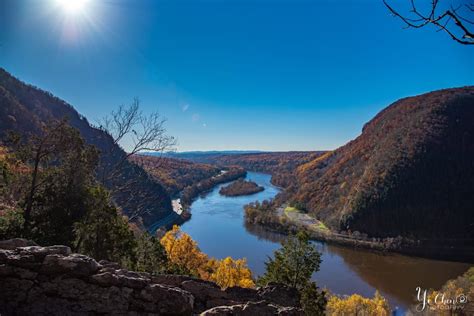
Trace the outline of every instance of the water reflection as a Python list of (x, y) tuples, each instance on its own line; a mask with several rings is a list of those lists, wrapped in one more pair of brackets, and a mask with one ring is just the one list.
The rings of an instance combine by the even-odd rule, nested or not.
[[(337, 294), (349, 295), (355, 293), (371, 297), (377, 289), (387, 298), (393, 307), (398, 306), (403, 310), (412, 304), (416, 286), (427, 288), (440, 288), (446, 281), (463, 273), (469, 268), (469, 264), (440, 261), (391, 254), (387, 255), (361, 250), (330, 245), (325, 243), (316, 242), (318, 249), (322, 254), (322, 263), (319, 272), (313, 276), (319, 286), (324, 287)], [(260, 201), (274, 197), (280, 191), (275, 187), (271, 185), (269, 175), (257, 173), (249, 173), (247, 177), (258, 184), (265, 187), (264, 191), (254, 195), (238, 197), (222, 197), (218, 192), (221, 186), (214, 188), (210, 193), (197, 199), (191, 206), (192, 219), (183, 225), (183, 230), (191, 235), (198, 243), (203, 252), (217, 258), (223, 258), (229, 256), (236, 258), (246, 257), (249, 265), (255, 275), (261, 275), (265, 268), (264, 262), (280, 245), (285, 236), (267, 230), (260, 226), (245, 224), (243, 206), (256, 200)]]

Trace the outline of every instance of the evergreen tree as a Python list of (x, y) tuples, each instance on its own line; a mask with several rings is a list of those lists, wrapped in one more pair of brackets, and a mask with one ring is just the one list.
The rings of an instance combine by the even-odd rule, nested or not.
[(128, 221), (123, 216), (119, 215), (118, 211), (115, 206), (111, 203), (108, 192), (101, 186), (90, 188), (90, 193), (87, 208), (87, 213), (83, 220), (75, 224), (76, 244), (76, 249), (80, 252), (91, 256), (97, 260), (103, 259), (120, 263), (125, 266), (131, 266), (135, 260), (135, 255), (136, 241), (134, 236), (128, 225)]
[(279, 283), (297, 289), (300, 294), (302, 307), (307, 315), (323, 315), (326, 303), (325, 293), (319, 291), (315, 283), (311, 281), (312, 274), (318, 271), (321, 261), (321, 256), (313, 244), (310, 243), (308, 235), (304, 232), (300, 232), (295, 236), (290, 236), (287, 240), (283, 242), (281, 249), (275, 251), (274, 258), (269, 258), (266, 264), (266, 273), (258, 280), (258, 284), (263, 286), (272, 283)]
[(319, 270), (319, 266), (321, 262), (320, 254), (314, 246), (309, 241), (308, 234), (301, 232), (296, 236), (291, 236), (282, 244), (282, 248), (275, 251), (274, 258), (270, 258), (266, 263), (266, 271), (259, 281), (260, 284), (266, 284), (271, 282), (283, 284), (299, 290), (303, 289), (311, 278), (312, 274)]
[(170, 263), (168, 261), (166, 252), (163, 246), (161, 245), (160, 240), (152, 236), (147, 233), (143, 233), (137, 237), (137, 245), (135, 253), (136, 262), (135, 263), (134, 269), (138, 271), (148, 272), (154, 274), (159, 274), (168, 272)]

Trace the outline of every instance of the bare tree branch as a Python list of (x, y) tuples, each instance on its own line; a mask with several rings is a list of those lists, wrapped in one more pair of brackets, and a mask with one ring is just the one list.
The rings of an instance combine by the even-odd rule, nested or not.
[[(161, 196), (156, 195), (153, 191), (141, 189), (143, 178), (149, 176), (144, 172), (139, 177), (133, 169), (138, 167), (129, 162), (129, 157), (145, 152), (156, 152), (160, 153), (173, 150), (177, 143), (175, 138), (168, 135), (165, 127), (166, 119), (156, 112), (149, 114), (143, 113), (140, 108), (140, 103), (138, 99), (134, 99), (130, 105), (126, 106), (122, 105), (115, 111), (98, 121), (100, 129), (110, 136), (111, 140), (108, 145), (102, 146), (102, 158), (99, 174), (101, 180), (120, 200), (120, 205), (133, 205), (133, 209), (128, 209), (127, 215), (131, 221), (150, 212), (150, 205), (159, 205)], [(129, 177), (130, 172), (138, 176)]]
[[(474, 31), (468, 30), (467, 24), (474, 24), (472, 18), (474, 14), (474, 4), (468, 4), (455, 8), (451, 6), (439, 15), (437, 12), (440, 0), (431, 0), (431, 8), (428, 14), (423, 14), (418, 8), (414, 0), (410, 0), (411, 9), (409, 15), (404, 15), (388, 4), (387, 0), (382, 0), (393, 16), (401, 19), (405, 24), (407, 28), (422, 28), (430, 24), (436, 26), (438, 30), (447, 33), (452, 39), (461, 44), (468, 45), (474, 45)], [(462, 9), (466, 9), (465, 10), (461, 12)]]

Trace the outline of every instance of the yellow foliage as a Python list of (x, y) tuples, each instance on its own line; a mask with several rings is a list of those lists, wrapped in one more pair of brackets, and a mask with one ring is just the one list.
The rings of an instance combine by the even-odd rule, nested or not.
[[(466, 315), (474, 311), (472, 303), (466, 298), (473, 297), (474, 291), (474, 286), (472, 280), (468, 287), (470, 288), (468, 292), (466, 288), (458, 287), (457, 280), (449, 280), (443, 287), (441, 291), (432, 291), (428, 296), (427, 302), (431, 311), (436, 311), (437, 315), (453, 315), (453, 312), (462, 307), (466, 313)], [(459, 300), (465, 296), (466, 301)]]
[(211, 276), (211, 280), (217, 283), (223, 289), (236, 286), (248, 288), (254, 287), (255, 285), (252, 279), (251, 271), (248, 269), (247, 264), (245, 259), (234, 260), (230, 257), (227, 257), (219, 262), (217, 269), (215, 271)]
[(329, 300), (327, 304), (326, 310), (326, 314), (330, 316), (340, 316), (353, 315), (368, 316), (373, 315), (382, 316), (386, 316), (390, 315), (390, 308), (385, 298), (381, 296), (377, 291), (372, 299), (363, 297), (357, 294), (354, 294), (346, 298), (341, 298), (337, 296), (332, 296)]
[(0, 160), (5, 160), (7, 152), (7, 151), (4, 147), (0, 146)]
[(230, 257), (220, 260), (214, 258), (210, 258), (205, 254), (201, 252), (196, 242), (187, 234), (182, 232), (178, 226), (174, 225), (172, 229), (165, 234), (160, 241), (166, 251), (168, 258), (172, 263), (185, 268), (195, 275), (204, 280), (212, 281), (218, 284), (223, 289), (230, 287), (237, 286), (248, 288), (255, 287), (251, 272), (248, 267), (245, 259), (241, 259), (235, 260)]
[(170, 261), (179, 266), (184, 267), (196, 276), (201, 276), (202, 271), (209, 259), (205, 254), (200, 251), (196, 243), (188, 234), (182, 233), (177, 225), (174, 225), (172, 229), (165, 234), (161, 240), (161, 243), (164, 247)]

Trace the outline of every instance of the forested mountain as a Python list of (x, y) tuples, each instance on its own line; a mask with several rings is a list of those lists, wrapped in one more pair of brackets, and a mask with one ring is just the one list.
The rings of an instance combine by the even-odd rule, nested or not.
[[(124, 159), (126, 154), (113, 140), (107, 133), (90, 125), (86, 118), (82, 116), (70, 105), (49, 93), (33, 86), (24, 83), (15, 78), (6, 71), (0, 68), (0, 142), (5, 139), (8, 132), (13, 131), (25, 137), (39, 133), (44, 126), (58, 120), (67, 119), (69, 124), (80, 131), (81, 135), (87, 143), (94, 145), (102, 152), (97, 178), (108, 188), (112, 191), (114, 200), (126, 215), (130, 216), (137, 223), (147, 226), (160, 219), (172, 214), (171, 203), (169, 196), (161, 185), (155, 181), (140, 167)], [(104, 173), (109, 172), (106, 167), (120, 162), (121, 166), (113, 178), (109, 177), (105, 180)]]
[(218, 153), (187, 158), (193, 161), (208, 163), (220, 166), (239, 166), (250, 171), (263, 172), (272, 174), (272, 182), (282, 187), (287, 187), (295, 181), (294, 174), (297, 167), (303, 164), (312, 161), (326, 152), (320, 151), (312, 152), (296, 151), (294, 152), (267, 152), (245, 153)]
[(182, 159), (141, 155), (135, 155), (130, 158), (130, 160), (141, 166), (158, 181), (162, 184), (170, 195), (175, 195), (185, 188), (205, 179), (210, 178), (219, 174), (221, 169), (212, 165), (197, 163)]
[(383, 237), (399, 235), (420, 238), (456, 238), (473, 240), (474, 234), (474, 86), (437, 91), (399, 100), (382, 111), (365, 125), (360, 136), (337, 150), (330, 152), (299, 167), (297, 171), (298, 182), (290, 189), (293, 199), (305, 205), (309, 212), (337, 231), (357, 231), (366, 233), (370, 236)]

